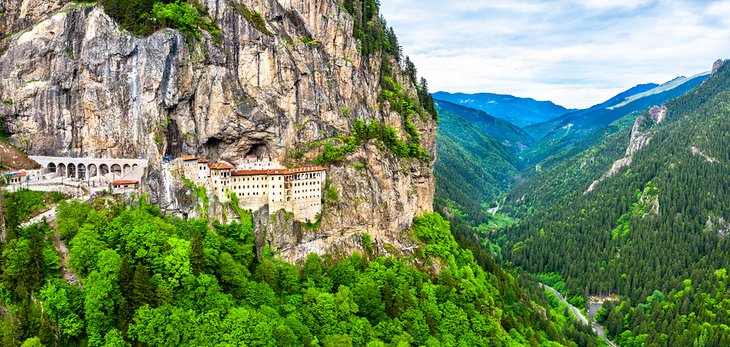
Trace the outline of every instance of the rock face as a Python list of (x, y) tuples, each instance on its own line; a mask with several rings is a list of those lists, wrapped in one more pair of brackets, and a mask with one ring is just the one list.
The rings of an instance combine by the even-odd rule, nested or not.
[(663, 105), (660, 107), (655, 105), (648, 109), (644, 115), (637, 117), (632, 127), (630, 141), (625, 153), (624, 157), (619, 159), (614, 162), (609, 170), (597, 180), (591, 183), (591, 184), (583, 194), (591, 193), (601, 181), (616, 174), (623, 168), (631, 165), (634, 154), (648, 145), (651, 140), (652, 136), (651, 132), (647, 131), (653, 124), (662, 122), (666, 117), (668, 109)]
[(714, 62), (712, 68), (711, 73), (714, 74), (725, 64), (724, 60), (720, 59), (718, 59), (718, 60)]
[[(358, 51), (351, 17), (332, 0), (286, 0), (242, 1), (250, 8), (263, 14), (269, 34), (258, 31), (228, 1), (210, 0), (202, 2), (222, 33), (217, 43), (205, 32), (200, 43), (172, 29), (162, 29), (146, 37), (130, 35), (105, 13), (99, 5), (27, 0), (21, 2), (3, 1), (2, 30), (14, 34), (2, 41), (0, 61), (0, 111), (13, 144), (32, 144), (29, 154), (128, 157), (146, 157), (156, 164), (166, 155), (190, 154), (235, 162), (247, 154), (264, 155), (283, 163), (298, 163), (291, 158), (298, 151), (304, 151), (304, 161), (317, 155), (306, 151), (306, 144), (350, 133), (353, 120), (376, 120), (394, 127), (404, 134), (402, 117), (378, 99), (380, 92), (380, 58), (364, 59)], [(328, 165), (326, 173), (339, 193), (336, 201), (330, 201), (317, 231), (300, 238), (275, 238), (276, 233), (288, 234), (295, 225), (271, 227), (264, 239), (291, 261), (300, 258), (303, 249), (324, 253), (342, 245), (352, 245), (361, 233), (370, 233), (376, 243), (407, 249), (403, 236), (414, 216), (431, 210), (434, 192), (435, 121), (410, 117), (420, 133), (422, 147), (432, 156), (428, 162), (396, 157), (373, 140), (341, 161)], [(180, 204), (181, 186), (159, 171), (152, 170), (146, 185), (152, 200), (166, 210), (189, 212), (190, 198)], [(415, 95), (415, 87), (405, 78), (397, 79), (408, 94)]]

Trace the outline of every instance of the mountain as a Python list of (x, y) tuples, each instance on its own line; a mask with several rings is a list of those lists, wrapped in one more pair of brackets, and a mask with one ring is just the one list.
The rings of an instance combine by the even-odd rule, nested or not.
[[(651, 83), (639, 84), (601, 103), (586, 109), (569, 112), (560, 116), (568, 116), (568, 114), (577, 115), (581, 115), (586, 113), (611, 107), (635, 95), (643, 93), (661, 86), (659, 84)], [(529, 125), (522, 129), (536, 139), (541, 139), (547, 135), (558, 124), (563, 117), (557, 117), (547, 121)]]
[(523, 98), (507, 95), (488, 93), (469, 94), (460, 93), (437, 92), (432, 95), (435, 99), (452, 102), (452, 103), (483, 111), (495, 117), (506, 120), (515, 125), (523, 127), (556, 118), (566, 113), (572, 111), (549, 101), (537, 101), (531, 98)]
[[(340, 193), (321, 216), (315, 233), (297, 234), (297, 223), (272, 223), (268, 211), (255, 211), (260, 245), (276, 243), (275, 253), (294, 261), (313, 251), (323, 253), (356, 249), (361, 231), (368, 230), (380, 244), (400, 245), (398, 235), (408, 231), (414, 216), (431, 211), (435, 184), (432, 172), (435, 149), (436, 121), (427, 89), (416, 83), (415, 69), (410, 74), (400, 71), (397, 37), (380, 19), (377, 8), (358, 2), (317, 1), (295, 6), (287, 1), (244, 2), (111, 0), (75, 3), (63, 1), (6, 3), (0, 20), (14, 29), (4, 37), (0, 59), (0, 111), (10, 144), (20, 147), (29, 142), (29, 155), (131, 158), (149, 158), (151, 165), (141, 184), (143, 190), (164, 212), (194, 217), (207, 213), (224, 221), (224, 206), (213, 198), (208, 211), (200, 212), (190, 188), (178, 179), (163, 173), (163, 157), (189, 155), (237, 163), (251, 153), (290, 166), (325, 165), (330, 187)], [(392, 135), (384, 146), (382, 133), (354, 140), (353, 124), (370, 123)]]
[[(218, 345), (307, 346), (463, 345), (468, 346), (599, 346), (592, 330), (574, 318), (565, 303), (526, 276), (514, 276), (500, 267), (467, 225), (449, 222), (433, 211), (436, 111), (424, 78), (418, 82), (413, 62), (402, 56), (396, 36), (379, 13), (378, 0), (312, 1), (166, 1), (108, 0), (84, 2), (30, 0), (0, 3), (0, 114), (9, 141), (35, 154), (76, 157), (145, 157), (152, 163), (143, 176), (140, 194), (102, 191), (82, 200), (66, 200), (62, 194), (22, 190), (0, 194), (0, 346), (214, 346)], [(167, 159), (186, 154), (235, 163), (250, 154), (271, 158), (302, 176), (302, 167), (317, 164), (326, 170), (322, 210), (315, 222), (295, 222), (288, 211), (243, 210), (232, 193), (225, 204), (209, 189), (181, 179)], [(516, 157), (497, 140), (473, 126), (453, 148), (485, 165), (517, 165)], [(444, 123), (452, 135), (470, 122), (445, 115)], [(494, 148), (500, 152), (488, 162), (480, 157)]]
[(687, 78), (680, 77), (661, 85), (647, 84), (636, 86), (602, 103), (585, 110), (571, 112), (549, 121), (529, 126), (523, 129), (532, 136), (538, 139), (533, 146), (522, 154), (528, 164), (534, 164), (575, 144), (586, 137), (616, 120), (636, 111), (643, 111), (652, 106), (659, 105), (684, 94), (696, 87), (706, 79), (709, 74), (705, 73)]
[[(713, 73), (695, 88), (659, 106), (614, 121), (603, 135), (585, 138), (587, 150), (565, 154), (563, 160), (515, 186), (509, 194), (503, 212), (521, 220), (519, 224), (500, 231), (492, 240), (499, 242), (507, 261), (531, 273), (550, 273), (563, 279), (567, 292), (584, 296), (613, 294), (619, 301), (606, 304), (596, 318), (605, 324), (608, 335), (621, 345), (692, 345), (698, 341), (707, 346), (722, 346), (730, 343), (730, 331), (725, 324), (728, 320), (730, 254), (729, 193), (726, 187), (730, 177), (730, 109), (730, 64), (720, 61), (713, 67)], [(651, 95), (630, 99), (628, 105)]]
[(497, 139), (489, 133), (501, 133), (508, 136), (524, 134), (519, 129), (504, 121), (493, 118), (482, 111), (470, 109), (442, 101), (436, 101), (436, 107), (439, 117), (437, 137), (437, 159), (435, 165), (437, 211), (447, 206), (454, 210), (460, 210), (466, 220), (483, 221), (486, 214), (486, 209), (498, 196), (506, 191), (514, 178), (523, 168), (520, 160), (504, 144), (506, 139)]
[(480, 110), (462, 106), (446, 101), (435, 99), (436, 109), (440, 117), (446, 114), (453, 115), (466, 121), (472, 124), (485, 133), (498, 140), (513, 153), (518, 153), (531, 145), (535, 140), (518, 127), (504, 120), (496, 118)]

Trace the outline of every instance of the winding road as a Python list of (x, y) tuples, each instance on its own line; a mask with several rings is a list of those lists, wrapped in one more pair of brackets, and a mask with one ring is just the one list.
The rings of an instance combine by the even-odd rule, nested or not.
[[(590, 326), (593, 328), (594, 332), (606, 342), (608, 346), (615, 347), (621, 347), (607, 338), (605, 332), (604, 328), (593, 319), (593, 315), (597, 312), (600, 307), (602, 303), (595, 303), (591, 302), (589, 310), (590, 319)], [(555, 289), (547, 285), (540, 283), (541, 286), (550, 291), (554, 294), (569, 307), (570, 310), (578, 320), (579, 320), (585, 325), (589, 325), (588, 319), (577, 308), (572, 305), (564, 298), (562, 294)]]

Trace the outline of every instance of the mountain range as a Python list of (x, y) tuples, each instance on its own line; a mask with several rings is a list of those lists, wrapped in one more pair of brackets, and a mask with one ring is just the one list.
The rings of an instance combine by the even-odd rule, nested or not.
[(504, 119), (515, 125), (522, 127), (550, 120), (572, 111), (549, 101), (540, 101), (530, 98), (523, 98), (510, 95), (487, 93), (468, 94), (464, 93), (457, 93), (437, 92), (432, 95), (435, 99), (452, 102), (456, 104), (474, 109), (481, 110), (497, 118)]
[[(727, 186), (730, 161), (728, 137), (730, 90), (730, 64), (718, 60), (711, 71), (687, 78), (681, 77), (663, 84), (641, 84), (589, 109), (571, 111), (552, 120), (527, 126), (523, 129), (537, 140), (516, 155), (524, 168), (518, 175), (506, 178), (509, 183), (496, 200), (478, 202), (483, 206), (496, 206), (480, 217), (466, 216), (472, 222), (493, 225), (490, 220), (512, 220), (507, 224), (478, 234), (504, 262), (528, 272), (557, 287), (580, 306), (584, 297), (597, 296), (606, 301), (594, 318), (605, 326), (608, 338), (623, 346), (637, 345), (678, 346), (690, 345), (723, 346), (730, 342), (729, 315), (730, 230)], [(437, 154), (448, 156), (444, 148), (457, 146), (473, 127), (446, 127), (438, 129), (455, 141), (437, 143)], [(454, 200), (441, 206), (446, 211), (460, 210), (473, 211)], [(449, 199), (459, 194), (447, 195), (437, 189), (436, 199)], [(455, 116), (439, 109), (440, 114), (452, 120)], [(465, 185), (465, 193), (480, 189)], [(461, 181), (480, 182), (463, 175)], [(505, 149), (491, 150), (503, 154)], [(480, 128), (479, 133), (490, 136)]]

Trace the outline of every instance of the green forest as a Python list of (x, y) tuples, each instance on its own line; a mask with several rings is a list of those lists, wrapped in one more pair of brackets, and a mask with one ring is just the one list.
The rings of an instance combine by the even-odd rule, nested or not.
[[(362, 251), (340, 260), (313, 254), (295, 265), (275, 258), (266, 247), (256, 252), (251, 214), (242, 211), (241, 221), (225, 225), (205, 220), (184, 220), (162, 215), (155, 206), (147, 203), (144, 197), (127, 206), (111, 196), (87, 202), (60, 202), (56, 228), (44, 222), (20, 228), (14, 216), (29, 216), (45, 204), (17, 204), (18, 195), (39, 197), (37, 193), (24, 191), (5, 195), (6, 239), (1, 245), (0, 308), (0, 340), (3, 346), (184, 346), (260, 345), (265, 346), (430, 346), (596, 345), (595, 336), (570, 318), (563, 304), (549, 297), (523, 279), (516, 278), (497, 267), (487, 253), (461, 248), (452, 234), (450, 224), (435, 213), (416, 218), (411, 233), (423, 245), (410, 256), (399, 258), (378, 256), (368, 235), (362, 235)], [(54, 240), (68, 245), (68, 268), (63, 268), (61, 256), (54, 248)]]
[(668, 113), (665, 122), (656, 123), (646, 114), (639, 115), (645, 123), (643, 131), (653, 137), (647, 146), (634, 155), (631, 165), (597, 184), (595, 190), (586, 192), (588, 185), (605, 173), (614, 161), (623, 156), (631, 134), (626, 127), (608, 129), (604, 140), (555, 164), (529, 181), (517, 185), (508, 197), (507, 213), (522, 219), (520, 223), (492, 235), (492, 241), (501, 244), (505, 262), (534, 273), (559, 273), (564, 280), (566, 293), (580, 296), (618, 294), (621, 301), (605, 306), (598, 318), (605, 323), (610, 337), (623, 346), (724, 346), (730, 344), (730, 294), (727, 290), (730, 253), (727, 218), (729, 197), (727, 185), (730, 180), (730, 126), (730, 68), (726, 65), (697, 88), (667, 103)]

